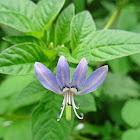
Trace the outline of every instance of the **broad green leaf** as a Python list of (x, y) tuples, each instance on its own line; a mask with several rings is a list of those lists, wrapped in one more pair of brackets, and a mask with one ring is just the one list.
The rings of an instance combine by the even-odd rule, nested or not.
[(70, 24), (72, 19), (74, 15), (74, 5), (72, 4), (70, 5), (65, 9), (64, 9), (58, 18), (56, 26), (56, 36), (55, 34), (56, 40), (55, 38), (56, 42), (55, 44), (57, 45), (61, 45), (64, 44), (68, 37), (70, 32)]
[(30, 36), (7, 36), (3, 38), (5, 40), (13, 44), (27, 43), (34, 43), (43, 48), (45, 48), (46, 47), (44, 43), (40, 40), (34, 37)]
[[(30, 125), (30, 121), (28, 120), (17, 120), (19, 121), (15, 120), (9, 120), (4, 122), (3, 123), (3, 133), (4, 133), (3, 135), (3, 139), (6, 140), (12, 140), (10, 139), (15, 140), (31, 140), (32, 138), (31, 131), (30, 127), (31, 127)], [(8, 126), (5, 125), (7, 124)], [(8, 124), (9, 122), (9, 126)]]
[(122, 57), (124, 58), (120, 58), (108, 61), (109, 66), (112, 71), (119, 74), (124, 75), (126, 75), (129, 71), (131, 68), (131, 64), (128, 57)]
[(131, 55), (140, 52), (140, 35), (135, 33), (125, 31), (117, 30), (102, 30), (98, 31), (93, 34), (91, 42), (94, 42), (94, 44), (91, 48), (91, 60), (94, 61), (104, 61), (111, 60), (117, 58), (119, 58), (125, 56)]
[(127, 130), (122, 133), (122, 140), (140, 140), (140, 128), (136, 129), (131, 129)]
[(3, 25), (7, 25), (11, 27), (16, 29), (17, 30), (22, 31), (20, 32), (25, 32), (36, 31), (36, 29), (32, 21), (25, 16), (21, 14), (10, 11), (0, 11), (0, 23), (5, 24)]
[(74, 97), (76, 105), (78, 105), (80, 102), (80, 106), (79, 111), (84, 111), (84, 113), (87, 112), (96, 111), (96, 104), (94, 98), (92, 94), (88, 94), (84, 95), (83, 96), (81, 95), (82, 96), (78, 95), (80, 96), (76, 95), (78, 96), (75, 95)]
[(93, 35), (93, 31), (94, 33), (96, 29), (95, 24), (90, 13), (87, 11), (83, 11), (85, 12), (78, 13), (73, 19), (71, 25), (71, 47), (73, 51), (74, 49), (75, 48), (80, 45), (81, 46), (85, 45), (84, 46), (84, 47), (86, 46), (91, 47), (91, 43), (92, 45), (91, 41), (90, 43), (88, 43), (91, 38), (90, 37), (92, 33)]
[(41, 32), (48, 29), (52, 23), (55, 19), (58, 14), (62, 8), (64, 4), (65, 0), (41, 0), (37, 5), (36, 9), (35, 7), (34, 16), (34, 22), (36, 25), (39, 31), (41, 31)]
[(136, 127), (140, 126), (140, 110), (139, 112), (140, 105), (140, 101), (137, 99), (130, 99), (132, 100), (128, 100), (125, 104), (122, 109), (122, 117), (125, 122), (132, 127)]
[(47, 91), (45, 97), (44, 95), (44, 99), (41, 101), (39, 106), (37, 107), (32, 116), (32, 129), (33, 139), (36, 140), (47, 140), (45, 139), (52, 140), (58, 140), (56, 139), (65, 140), (69, 138), (67, 137), (71, 134), (70, 133), (73, 123), (73, 116), (71, 121), (67, 121), (65, 117), (65, 111), (60, 121), (58, 123), (57, 118), (57, 114), (58, 116), (61, 110), (60, 108), (62, 104), (63, 97), (62, 95), (58, 95), (54, 93), (50, 92), (52, 91)]
[(19, 13), (29, 18), (32, 18), (34, 9), (35, 9), (36, 6), (37, 5), (30, 0), (23, 0), (25, 1), (21, 0), (5, 0), (7, 1), (3, 0), (0, 0), (0, 9), (3, 10), (13, 11), (14, 12)]
[(133, 62), (137, 64), (139, 67), (140, 65), (140, 53), (136, 54), (130, 56)]
[(105, 96), (107, 99), (108, 101), (108, 98), (115, 100), (123, 100), (133, 97), (138, 97), (140, 96), (139, 91), (139, 84), (130, 77), (128, 76), (123, 76), (118, 74), (108, 73), (108, 74), (103, 84), (102, 91), (103, 89), (103, 95), (101, 97)]
[(40, 81), (32, 81), (34, 82), (30, 82), (27, 86), (27, 83), (25, 88), (25, 85), (24, 87), (19, 94), (18, 98), (17, 96), (15, 103), (16, 102), (15, 106), (17, 107), (29, 105), (39, 102), (39, 101), (43, 96), (46, 92), (46, 89), (38, 82)]
[(16, 94), (19, 93), (23, 88), (24, 90), (24, 87), (30, 83), (33, 79), (33, 77), (31, 76), (10, 76), (8, 77), (1, 83), (0, 88), (0, 98), (3, 98), (11, 96), (12, 94)]
[(34, 44), (30, 43), (23, 43), (25, 44), (21, 44), (15, 45), (7, 49), (0, 54), (0, 73), (16, 75), (20, 75), (33, 74), (34, 72), (34, 64), (35, 62), (39, 62), (43, 63), (47, 66), (51, 63), (52, 59), (48, 59), (48, 58), (52, 58), (53, 53), (49, 54), (49, 51), (46, 51), (42, 49), (38, 46)]

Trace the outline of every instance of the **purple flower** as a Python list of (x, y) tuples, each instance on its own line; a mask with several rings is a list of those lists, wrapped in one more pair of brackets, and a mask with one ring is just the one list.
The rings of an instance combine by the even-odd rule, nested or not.
[[(82, 58), (80, 62), (76, 68), (72, 78), (71, 84), (70, 81), (70, 71), (68, 63), (64, 56), (61, 56), (58, 61), (57, 65), (56, 74), (56, 78), (55, 76), (48, 68), (39, 62), (36, 62), (34, 66), (35, 72), (37, 77), (40, 82), (45, 88), (50, 90), (57, 94), (62, 94), (64, 95), (63, 104), (62, 102), (61, 113), (57, 118), (58, 122), (62, 116), (65, 106), (70, 108), (73, 107), (73, 109), (76, 115), (79, 119), (83, 119), (83, 115), (81, 112), (80, 115), (77, 114), (76, 109), (79, 109), (80, 105), (76, 106), (74, 100), (73, 95), (81, 95), (89, 93), (95, 91), (103, 82), (104, 81), (108, 71), (108, 66), (106, 65), (99, 68), (92, 73), (86, 80), (87, 72), (87, 62), (85, 58)], [(82, 86), (83, 84), (83, 87), (80, 91), (80, 89)], [(66, 118), (68, 119), (72, 118), (69, 116), (70, 118)], [(60, 89), (61, 87), (61, 91)]]

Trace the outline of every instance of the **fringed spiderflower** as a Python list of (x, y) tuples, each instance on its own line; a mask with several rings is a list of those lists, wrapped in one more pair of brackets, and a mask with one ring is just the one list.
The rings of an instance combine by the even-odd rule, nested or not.
[[(39, 62), (36, 62), (34, 66), (35, 72), (37, 77), (40, 82), (45, 88), (50, 90), (57, 94), (63, 94), (64, 96), (63, 102), (61, 108), (61, 113), (57, 117), (58, 122), (62, 116), (65, 107), (66, 105), (66, 119), (69, 120), (71, 119), (71, 108), (72, 106), (75, 113), (75, 114), (79, 119), (83, 119), (84, 116), (81, 112), (79, 116), (76, 110), (79, 109), (80, 105), (76, 106), (74, 100), (73, 95), (82, 95), (95, 91), (103, 82), (104, 81), (108, 71), (108, 66), (106, 65), (99, 68), (92, 73), (86, 80), (87, 72), (87, 62), (85, 58), (82, 58), (80, 62), (77, 66), (74, 72), (71, 83), (70, 82), (70, 71), (68, 63), (64, 56), (61, 56), (58, 61), (57, 65), (56, 74), (56, 78), (55, 76), (48, 68)], [(80, 89), (82, 86), (83, 84), (83, 87), (80, 91)], [(61, 87), (61, 91), (60, 89)]]

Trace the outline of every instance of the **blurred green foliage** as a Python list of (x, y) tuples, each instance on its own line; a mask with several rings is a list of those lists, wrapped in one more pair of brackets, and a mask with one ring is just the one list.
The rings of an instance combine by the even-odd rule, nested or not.
[[(73, 29), (73, 34), (76, 35), (81, 39), (79, 35), (80, 33), (84, 36), (84, 33), (91, 33), (91, 38), (95, 38), (95, 42), (97, 46), (109, 44), (114, 45), (115, 41), (114, 40), (118, 37), (120, 32), (112, 34), (110, 33), (107, 34), (106, 40), (102, 40), (104, 35), (104, 27), (108, 22), (114, 11), (118, 9), (119, 11), (114, 21), (111, 25), (110, 29), (116, 29), (134, 32), (140, 34), (140, 1), (136, 0), (66, 0), (63, 8), (64, 9), (68, 6), (70, 7), (55, 20), (53, 13), (50, 13), (51, 18), (51, 23), (46, 23), (48, 17), (41, 19), (42, 25), (39, 20), (42, 11), (41, 6), (37, 9), (35, 22), (37, 26), (33, 25), (23, 16), (19, 16), (16, 12), (26, 15), (30, 18), (32, 17), (32, 12), (36, 6), (35, 4), (28, 1), (21, 1), (14, 0), (6, 2), (3, 0), (0, 1), (0, 23), (6, 22), (0, 25), (0, 52), (3, 52), (7, 48), (6, 53), (1, 54), (2, 58), (7, 57), (7, 59), (12, 60), (16, 57), (16, 65), (25, 61), (19, 62), (20, 60), (19, 53), (28, 63), (19, 67), (13, 66), (8, 69), (2, 69), (5, 73), (0, 74), (0, 140), (31, 140), (33, 135), (33, 140), (43, 140), (46, 138), (50, 140), (58, 139), (81, 140), (140, 140), (140, 53), (134, 54), (131, 52), (136, 50), (132, 50), (128, 53), (123, 50), (125, 55), (121, 55), (121, 58), (117, 55), (111, 59), (108, 54), (102, 57), (96, 57), (94, 48), (92, 54), (93, 59), (90, 60), (89, 56), (90, 56), (89, 50), (91, 49), (93, 44), (84, 38), (81, 42), (75, 41), (75, 36), (71, 36), (74, 38), (71, 47), (70, 42), (70, 26), (74, 13), (74, 6), (75, 6), (75, 14), (88, 10), (91, 14), (86, 13), (88, 28), (81, 33), (81, 32), (80, 27), (76, 34)], [(109, 64), (109, 73), (103, 85), (96, 91), (85, 96), (75, 97), (76, 104), (81, 103), (81, 110), (85, 115), (84, 120), (74, 119), (74, 115), (71, 122), (66, 122), (64, 114), (62, 121), (58, 123), (55, 118), (59, 112), (59, 107), (62, 101), (62, 97), (47, 91), (38, 82), (34, 74), (33, 65), (35, 61), (31, 54), (51, 69), (54, 71), (57, 63), (58, 56), (65, 55), (70, 64), (71, 69), (71, 73), (73, 73), (74, 69), (84, 54), (89, 62), (88, 75), (95, 69), (103, 64)], [(140, 38), (135, 36), (137, 35), (132, 33), (133, 39), (128, 37), (128, 40), (122, 45), (128, 46), (127, 41), (130, 43), (130, 50), (137, 45)], [(82, 26), (84, 20), (79, 15), (79, 20), (72, 23), (73, 28), (77, 25)], [(96, 26), (96, 30), (101, 30), (94, 33), (91, 32), (91, 29), (95, 30), (95, 26), (91, 24), (93, 18)], [(127, 32), (120, 36), (119, 44), (125, 39)], [(8, 16), (14, 20), (9, 21), (1, 16), (10, 15)], [(63, 6), (62, 0), (58, 0), (59, 7)], [(60, 10), (56, 4), (54, 14)], [(85, 46), (88, 44), (90, 48), (81, 48), (81, 45)], [(16, 19), (20, 26), (13, 24)], [(21, 10), (20, 5), (22, 5), (26, 10)], [(0, 67), (4, 64), (1, 58)], [(11, 55), (6, 56), (9, 52), (11, 50)], [(10, 48), (13, 44), (17, 47)], [(67, 16), (69, 13), (69, 17), (65, 19), (65, 15)], [(60, 47), (63, 43), (66, 47)], [(26, 54), (28, 54), (30, 58), (26, 58)], [(35, 48), (38, 53), (33, 52)], [(33, 0), (36, 4), (38, 0)], [(15, 12), (10, 13), (10, 9)], [(12, 52), (16, 51), (17, 55)], [(97, 63), (94, 59), (99, 60)], [(26, 22), (23, 26), (22, 22)], [(54, 37), (58, 34), (58, 38)], [(139, 50), (140, 46), (136, 46)], [(27, 65), (31, 62), (31, 66)], [(32, 52), (29, 55), (27, 52)], [(18, 53), (22, 50), (24, 52)], [(72, 3), (75, 5), (69, 5)], [(47, 51), (45, 50), (47, 45)], [(66, 24), (64, 24), (63, 19)], [(36, 32), (36, 27), (38, 28)], [(46, 62), (45, 60), (50, 60)], [(11, 74), (10, 76), (6, 74)]]

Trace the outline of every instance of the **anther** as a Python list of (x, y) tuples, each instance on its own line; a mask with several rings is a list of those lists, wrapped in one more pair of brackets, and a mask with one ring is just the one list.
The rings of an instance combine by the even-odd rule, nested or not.
[(57, 121), (61, 120), (60, 119), (60, 116), (58, 114), (57, 116)]
[(79, 114), (81, 115), (79, 116), (84, 117), (84, 114), (82, 113)]
[(80, 103), (79, 102), (78, 107), (80, 107)]

